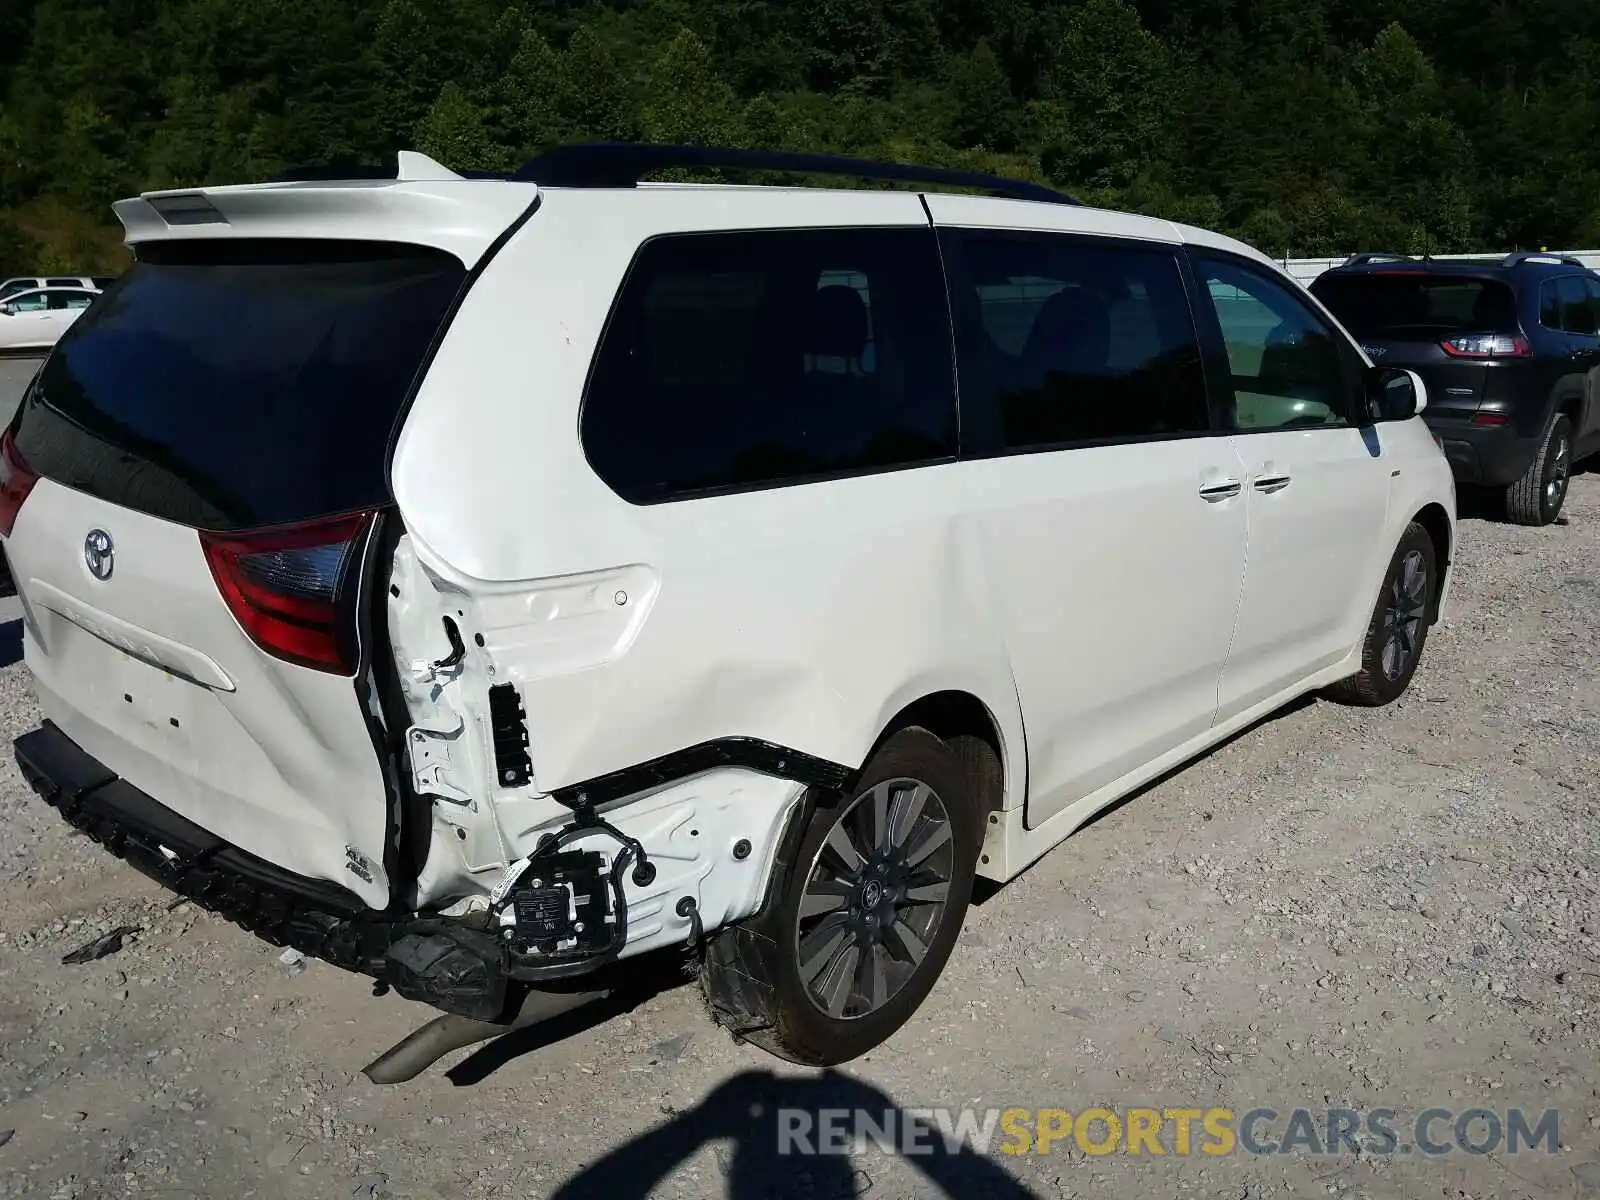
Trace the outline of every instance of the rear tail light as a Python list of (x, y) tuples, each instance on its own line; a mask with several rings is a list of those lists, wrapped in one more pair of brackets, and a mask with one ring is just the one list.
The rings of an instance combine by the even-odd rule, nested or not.
[(1485, 359), (1489, 358), (1526, 357), (1532, 355), (1528, 340), (1520, 336), (1497, 334), (1467, 334), (1443, 341), (1440, 346), (1450, 357)]
[(0, 535), (9, 537), (12, 533), (20, 509), (40, 477), (19, 453), (9, 428), (0, 439)]
[(1481, 411), (1473, 415), (1470, 419), (1470, 423), (1482, 426), (1502, 426), (1508, 424), (1509, 419), (1506, 413), (1493, 411)]
[(349, 561), (359, 553), (374, 514), (362, 513), (257, 531), (227, 533), (199, 532), (202, 548), (223, 599), (243, 629), (260, 648), (280, 659), (315, 669), (353, 675), (357, 668), (354, 623), (343, 600)]

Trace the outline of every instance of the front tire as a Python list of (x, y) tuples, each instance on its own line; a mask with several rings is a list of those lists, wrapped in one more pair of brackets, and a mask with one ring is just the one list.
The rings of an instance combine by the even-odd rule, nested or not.
[(1508, 521), (1525, 526), (1544, 526), (1556, 521), (1566, 497), (1571, 468), (1573, 428), (1570, 418), (1559, 412), (1551, 422), (1540, 450), (1522, 477), (1505, 489), (1505, 508)]
[[(909, 728), (893, 734), (871, 758), (847, 798), (835, 806), (815, 808), (777, 892), (776, 902), (757, 919), (753, 938), (772, 950), (759, 958), (768, 1007), (762, 1027), (740, 1035), (787, 1061), (819, 1067), (855, 1059), (886, 1040), (910, 1018), (931, 990), (952, 951), (969, 903), (981, 829), (977, 797), (964, 761), (949, 745), (922, 728)], [(708, 994), (725, 991), (713, 982)]]
[(1362, 643), (1360, 672), (1327, 688), (1329, 698), (1344, 704), (1374, 707), (1390, 704), (1406, 690), (1420, 660), (1434, 613), (1435, 598), (1438, 591), (1437, 556), (1430, 534), (1414, 521), (1406, 529), (1394, 553)]

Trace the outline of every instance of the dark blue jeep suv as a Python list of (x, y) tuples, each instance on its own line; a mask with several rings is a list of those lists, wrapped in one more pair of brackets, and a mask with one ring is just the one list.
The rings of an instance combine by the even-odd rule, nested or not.
[(1506, 517), (1519, 524), (1544, 525), (1554, 521), (1562, 508), (1573, 463), (1600, 449), (1600, 277), (1574, 258), (1521, 251), (1503, 258), (1439, 260), (1380, 254), (1359, 254), (1311, 282), (1310, 289), (1362, 344), (1377, 365), (1409, 368), (1424, 378), (1429, 403), (1424, 415), (1463, 485), (1493, 489), (1503, 496)]

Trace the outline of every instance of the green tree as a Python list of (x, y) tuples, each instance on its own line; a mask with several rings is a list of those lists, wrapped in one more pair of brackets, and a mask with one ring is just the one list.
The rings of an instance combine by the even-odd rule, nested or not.
[(1033, 131), (1044, 168), (1051, 177), (1103, 188), (1123, 187), (1132, 181), (1161, 148), (1171, 84), (1167, 50), (1156, 36), (1143, 27), (1138, 12), (1123, 0), (1089, 0), (1068, 15), (1056, 47), (1055, 66), (1044, 81), (1044, 99), (1032, 106)]
[(471, 102), (461, 85), (452, 80), (444, 85), (435, 101), (416, 129), (414, 140), (418, 150), (454, 170), (496, 170), (506, 166), (504, 153), (495, 147), (486, 130), (483, 111)]
[(516, 155), (529, 155), (539, 147), (559, 140), (563, 132), (556, 99), (561, 70), (560, 58), (536, 29), (528, 29), (522, 35), (516, 52), (499, 82), (493, 116), (496, 140)]
[(952, 112), (948, 127), (949, 140), (957, 147), (985, 147), (1004, 150), (1015, 145), (1017, 107), (1007, 78), (998, 58), (988, 42), (980, 39), (969, 54), (956, 56), (951, 59), (948, 82), (948, 90)]
[(37, 259), (37, 247), (10, 218), (0, 211), (0, 277), (20, 273), (33, 265)]
[(737, 139), (739, 105), (731, 87), (718, 72), (708, 47), (691, 31), (683, 28), (661, 52), (650, 74), (641, 118), (644, 137), (651, 141), (705, 145), (726, 144)]
[(1414, 38), (1397, 22), (1380, 31), (1371, 46), (1356, 55), (1352, 72), (1357, 92), (1366, 107), (1368, 178), (1376, 182), (1379, 195), (1405, 231), (1408, 243), (1425, 247), (1454, 246), (1472, 241), (1473, 217), (1469, 195), (1475, 164), (1470, 140), (1448, 116), (1433, 65)]
[(621, 140), (632, 136), (636, 128), (632, 84), (609, 44), (585, 25), (575, 32), (560, 57), (555, 92), (556, 109), (564, 128), (572, 135), (601, 140)]

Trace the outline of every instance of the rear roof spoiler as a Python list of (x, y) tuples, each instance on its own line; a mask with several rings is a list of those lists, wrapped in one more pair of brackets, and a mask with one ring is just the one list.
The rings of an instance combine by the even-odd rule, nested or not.
[(125, 228), (125, 242), (134, 247), (151, 242), (196, 238), (290, 238), (395, 242), (433, 247), (454, 254), (470, 269), (508, 228), (531, 209), (540, 192), (536, 183), (505, 183), (498, 186), (461, 186), (468, 178), (421, 154), (402, 150), (390, 169), (346, 164), (295, 171), (266, 183), (149, 192), (114, 203), (113, 210)]

